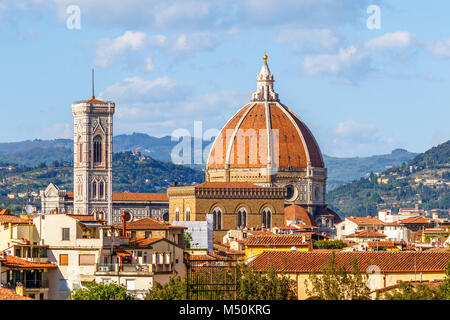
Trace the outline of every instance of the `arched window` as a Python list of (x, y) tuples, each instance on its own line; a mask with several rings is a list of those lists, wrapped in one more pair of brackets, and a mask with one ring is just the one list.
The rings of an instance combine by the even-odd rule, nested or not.
[(177, 207), (175, 210), (175, 221), (179, 221), (179, 210)]
[(102, 180), (99, 184), (99, 198), (103, 198), (104, 196), (104, 183)]
[(241, 208), (238, 210), (237, 217), (237, 226), (238, 230), (239, 228), (243, 229), (246, 225), (247, 219), (247, 212), (245, 208)]
[(96, 198), (97, 196), (97, 183), (95, 180), (92, 184), (92, 194), (93, 198)]
[(102, 162), (102, 140), (101, 136), (97, 135), (98, 136), (94, 137), (94, 163), (97, 163)]
[(186, 210), (186, 215), (185, 213), (186, 219), (186, 221), (190, 221), (190, 210), (189, 206)]
[(265, 208), (262, 212), (262, 227), (265, 228), (271, 228), (272, 224), (272, 219), (271, 219), (272, 214), (270, 209), (269, 208)]
[(219, 208), (214, 208), (213, 213), (212, 211), (213, 217), (213, 229), (216, 230), (221, 230), (221, 228), (222, 210)]

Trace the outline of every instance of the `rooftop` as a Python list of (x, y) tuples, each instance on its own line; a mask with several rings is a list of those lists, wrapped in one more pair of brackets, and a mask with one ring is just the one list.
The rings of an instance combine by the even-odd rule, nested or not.
[(10, 255), (6, 255), (6, 260), (4, 257), (0, 257), (0, 262), (2, 266), (14, 268), (56, 268), (57, 266), (56, 264), (50, 263), (45, 263), (33, 262), (25, 260), (15, 256)]
[(35, 300), (29, 297), (23, 296), (22, 296), (18, 294), (13, 290), (5, 288), (0, 287), (0, 300)]
[(302, 235), (277, 235), (271, 234), (273, 235), (253, 235), (248, 237), (244, 243), (247, 246), (304, 246), (308, 246), (310, 242), (305, 242), (304, 239), (305, 237)]
[[(376, 265), (380, 268), (380, 272), (389, 272), (393, 273), (408, 272), (444, 272), (447, 264), (450, 259), (450, 252), (422, 252), (399, 251), (395, 252), (335, 252), (336, 263), (345, 268), (347, 272), (351, 272), (353, 259), (356, 258), (361, 272), (365, 272), (369, 266)], [(280, 272), (282, 271), (294, 273), (309, 273), (314, 270), (319, 271), (325, 267), (331, 257), (331, 252), (271, 251), (265, 251), (256, 257), (250, 264), (254, 268), (259, 271), (270, 269), (271, 267)]]

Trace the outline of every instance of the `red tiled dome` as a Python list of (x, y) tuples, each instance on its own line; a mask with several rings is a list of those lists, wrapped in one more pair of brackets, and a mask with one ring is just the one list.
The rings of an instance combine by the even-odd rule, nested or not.
[[(267, 167), (270, 161), (274, 166), (278, 152), (278, 168), (306, 168), (309, 161), (313, 167), (324, 168), (322, 155), (318, 145), (310, 131), (298, 116), (285, 106), (277, 101), (263, 102), (256, 101), (246, 105), (231, 118), (217, 137), (211, 150), (210, 156), (208, 160), (207, 169), (223, 169), (227, 163), (230, 168), (260, 168)], [(278, 150), (276, 146), (276, 132), (278, 132)], [(272, 129), (272, 139), (269, 134), (270, 130), (266, 129)], [(270, 151), (272, 157), (267, 156)]]
[(306, 209), (298, 205), (290, 205), (284, 209), (285, 221), (285, 225), (287, 225), (287, 221), (291, 221), (300, 220), (304, 223), (306, 227), (310, 227), (315, 226), (315, 223), (313, 219), (309, 213)]

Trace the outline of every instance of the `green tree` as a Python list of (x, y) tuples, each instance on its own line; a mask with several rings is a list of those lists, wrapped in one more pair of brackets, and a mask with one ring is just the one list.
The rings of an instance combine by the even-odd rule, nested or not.
[(172, 277), (169, 282), (163, 285), (157, 282), (154, 283), (153, 289), (149, 291), (145, 297), (145, 300), (183, 300), (187, 299), (187, 282), (179, 277), (175, 278)]
[(246, 265), (242, 265), (238, 273), (239, 281), (238, 280), (237, 298), (240, 300), (293, 300), (297, 299), (296, 290), (296, 282), (292, 279), (291, 279), (283, 273), (278, 274), (273, 268), (266, 272), (256, 272)]
[(437, 292), (431, 289), (427, 286), (423, 284), (420, 284), (415, 287), (411, 282), (402, 282), (397, 289), (392, 292), (385, 293), (383, 296), (383, 300), (435, 300), (437, 296), (436, 297)]
[(348, 246), (348, 245), (341, 240), (319, 240), (315, 242), (314, 243), (314, 248), (319, 249), (341, 249)]
[(437, 298), (441, 300), (450, 300), (450, 260), (447, 264), (445, 272), (446, 276), (446, 277), (443, 282), (439, 287), (437, 295)]
[[(296, 282), (283, 274), (279, 274), (272, 269), (266, 272), (256, 272), (246, 265), (238, 265), (236, 272), (237, 279), (236, 288), (236, 298), (239, 300), (296, 300)], [(226, 300), (234, 299), (234, 292), (224, 291), (219, 291), (225, 287), (222, 287), (218, 285), (232, 282), (234, 272), (231, 270), (223, 270), (215, 269), (212, 273), (204, 272), (206, 273), (199, 272), (193, 280), (198, 283), (189, 283), (195, 288), (197, 284), (202, 284), (203, 289), (206, 289), (209, 284), (213, 284), (208, 288), (211, 290), (217, 289), (218, 291), (214, 292), (205, 291), (199, 292), (198, 299), (210, 299), (211, 296), (215, 299)], [(169, 282), (163, 285), (155, 283), (153, 289), (149, 291), (145, 298), (147, 300), (182, 300), (187, 299), (187, 284), (186, 279), (183, 279), (179, 278), (171, 278)]]
[(189, 248), (191, 247), (192, 237), (191, 233), (187, 232), (184, 232), (184, 240), (185, 248)]
[(370, 291), (366, 284), (366, 278), (360, 273), (356, 258), (352, 262), (352, 273), (347, 273), (344, 267), (337, 265), (334, 252), (333, 252), (326, 266), (322, 270), (321, 275), (314, 271), (309, 275), (309, 279), (305, 280), (306, 291), (307, 295), (311, 296), (318, 300), (361, 300), (370, 299), (369, 293)]
[(86, 288), (81, 288), (72, 293), (68, 300), (135, 300), (132, 296), (128, 295), (125, 287), (114, 283), (107, 284), (101, 283), (96, 283), (94, 282), (86, 284)]

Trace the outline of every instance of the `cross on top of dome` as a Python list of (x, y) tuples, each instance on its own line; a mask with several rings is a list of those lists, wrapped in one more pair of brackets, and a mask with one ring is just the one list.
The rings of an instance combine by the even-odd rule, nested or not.
[(263, 57), (264, 62), (261, 68), (260, 72), (257, 77), (257, 88), (256, 92), (252, 96), (252, 101), (278, 101), (278, 95), (273, 89), (273, 85), (274, 81), (273, 76), (271, 72), (267, 63), (268, 57), (266, 52)]

